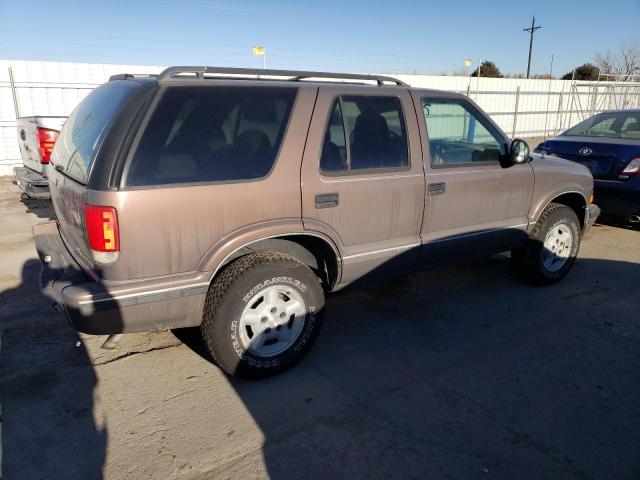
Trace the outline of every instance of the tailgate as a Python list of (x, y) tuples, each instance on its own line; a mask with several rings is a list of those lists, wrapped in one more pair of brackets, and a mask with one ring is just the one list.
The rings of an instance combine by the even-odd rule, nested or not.
[(18, 142), (24, 166), (29, 168), (46, 176), (47, 172), (45, 167), (41, 162), (40, 146), (38, 136), (38, 128), (41, 128), (58, 132), (62, 129), (66, 117), (47, 117), (34, 116), (30, 117), (21, 117), (17, 119)]
[(85, 209), (86, 186), (64, 175), (52, 168), (49, 172), (49, 187), (52, 201), (60, 227), (60, 234), (69, 251), (77, 262), (86, 270), (91, 270), (93, 266), (91, 254), (86, 242), (84, 209)]
[(19, 146), (22, 160), (24, 165), (32, 170), (42, 173), (44, 168), (41, 162), (37, 132), (37, 127), (35, 117), (25, 117), (17, 119), (17, 125)]
[(70, 115), (61, 131), (52, 153), (49, 171), (49, 186), (52, 202), (58, 219), (60, 234), (69, 252), (85, 270), (94, 270), (94, 263), (86, 234), (85, 207), (90, 173), (98, 149), (104, 136), (120, 108), (140, 85), (138, 82), (114, 81), (99, 86), (86, 96)]

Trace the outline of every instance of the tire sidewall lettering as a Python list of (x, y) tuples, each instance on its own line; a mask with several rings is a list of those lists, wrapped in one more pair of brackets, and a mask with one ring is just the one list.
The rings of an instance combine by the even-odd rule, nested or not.
[(275, 277), (266, 280), (254, 286), (243, 298), (243, 302), (245, 303), (261, 290), (269, 286), (279, 284), (288, 284), (295, 287), (303, 293), (307, 291), (307, 286), (302, 282), (291, 277), (286, 277), (283, 276), (279, 277)]

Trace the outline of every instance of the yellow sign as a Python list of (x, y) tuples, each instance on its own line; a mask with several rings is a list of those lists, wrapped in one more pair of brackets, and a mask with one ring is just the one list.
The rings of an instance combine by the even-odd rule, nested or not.
[(264, 56), (265, 54), (265, 47), (257, 46), (255, 47), (253, 47), (252, 50), (253, 55), (258, 56)]
[(472, 63), (471, 59), (465, 59), (464, 64), (465, 67), (469, 67), (473, 64)]

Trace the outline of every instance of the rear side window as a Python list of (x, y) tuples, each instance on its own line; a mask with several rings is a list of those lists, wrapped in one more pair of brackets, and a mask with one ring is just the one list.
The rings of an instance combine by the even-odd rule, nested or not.
[(347, 173), (352, 171), (378, 169), (403, 168), (409, 165), (407, 137), (400, 99), (396, 97), (378, 96), (344, 96), (336, 99), (331, 109), (323, 143), (320, 163), (321, 171), (332, 174)]
[(615, 138), (627, 138), (636, 139), (640, 138), (640, 114), (634, 111), (626, 112), (606, 113), (597, 115), (586, 120), (567, 130), (563, 135), (570, 136), (612, 137)]
[(137, 186), (258, 179), (267, 175), (275, 162), (288, 122), (297, 90), (292, 88), (220, 86), (208, 87), (176, 86), (168, 89), (163, 95), (150, 120), (132, 160), (127, 179), (127, 186)]
[(111, 121), (120, 108), (130, 96), (141, 84), (128, 81), (116, 81), (107, 83), (95, 89), (76, 107), (67, 120), (54, 147), (52, 154), (52, 163), (63, 167), (66, 174), (79, 181), (86, 184), (95, 153), (105, 132)]

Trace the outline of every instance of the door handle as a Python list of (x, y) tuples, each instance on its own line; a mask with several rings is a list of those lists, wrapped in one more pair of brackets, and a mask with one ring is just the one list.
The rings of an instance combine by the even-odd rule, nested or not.
[(432, 196), (441, 195), (445, 193), (445, 185), (444, 181), (439, 183), (432, 183), (428, 184), (428, 195)]
[(316, 195), (315, 200), (315, 205), (316, 209), (331, 208), (337, 207), (339, 204), (339, 193), (332, 193), (330, 194), (322, 194)]

